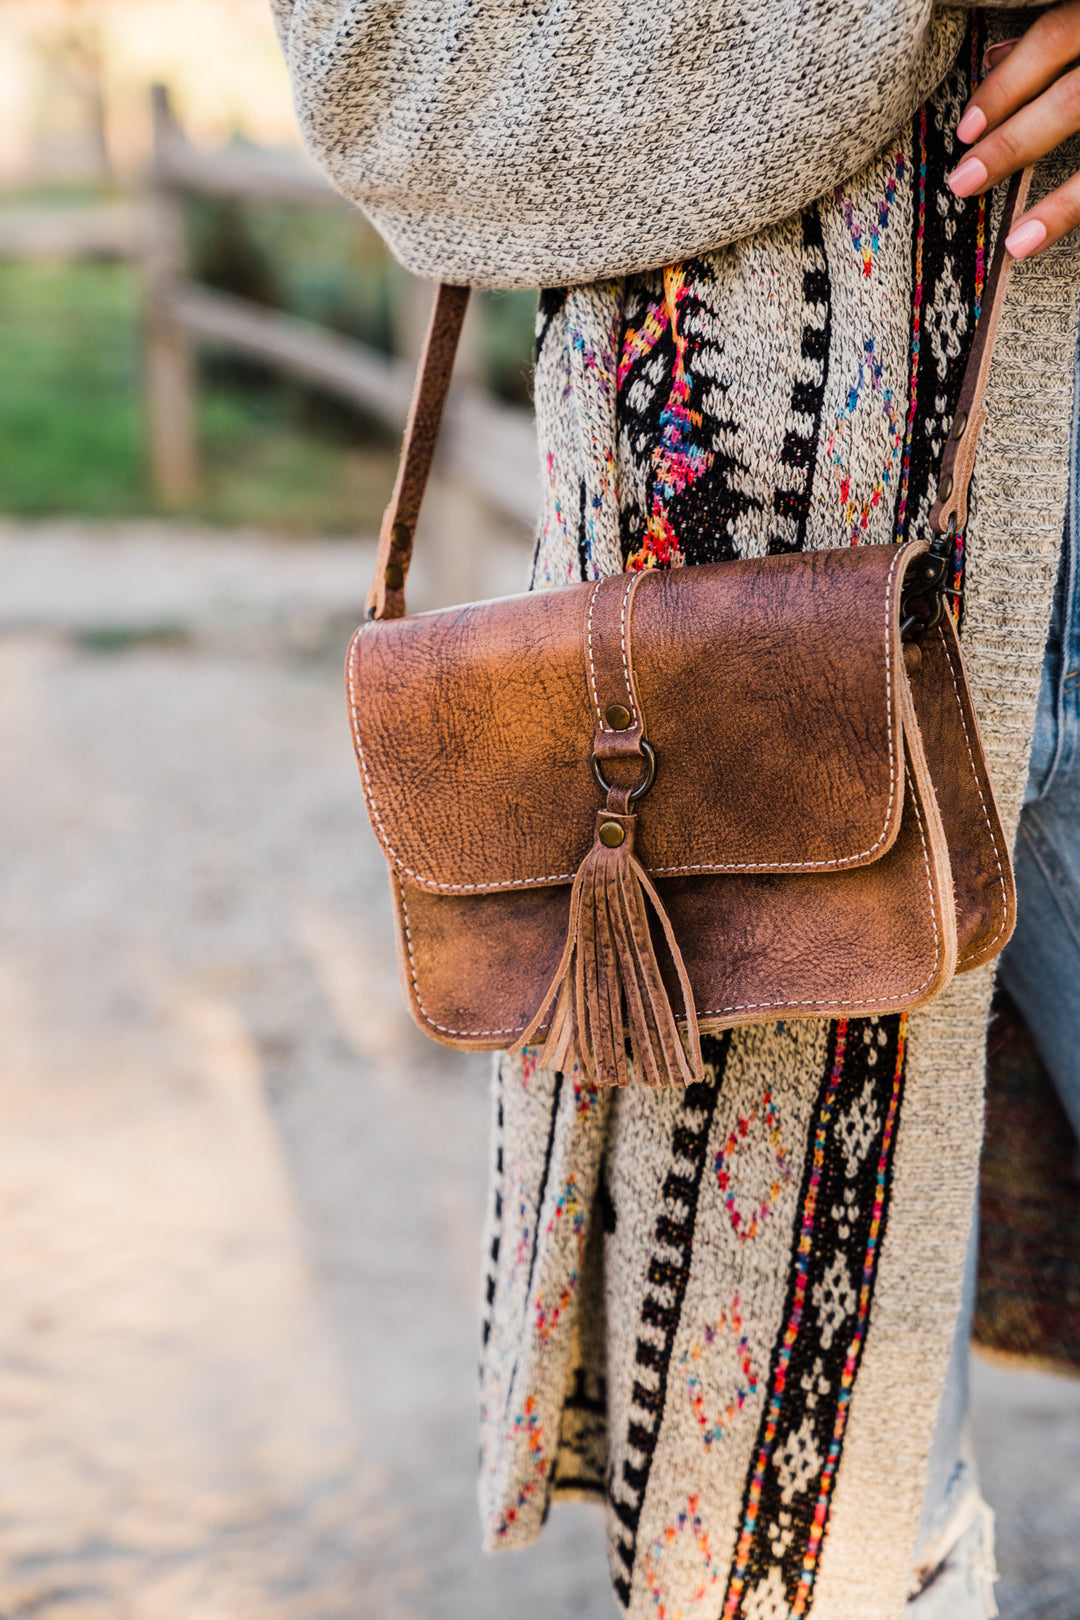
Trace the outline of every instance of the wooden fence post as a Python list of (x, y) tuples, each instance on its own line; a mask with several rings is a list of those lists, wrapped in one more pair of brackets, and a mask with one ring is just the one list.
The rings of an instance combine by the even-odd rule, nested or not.
[(171, 112), (167, 88), (157, 84), (152, 88), (153, 150), (144, 251), (144, 358), (151, 483), (156, 497), (166, 507), (181, 507), (195, 495), (198, 482), (196, 422), (196, 382), (191, 342), (175, 313), (177, 285), (185, 270), (184, 226), (181, 192), (169, 178), (169, 152), (181, 136)]

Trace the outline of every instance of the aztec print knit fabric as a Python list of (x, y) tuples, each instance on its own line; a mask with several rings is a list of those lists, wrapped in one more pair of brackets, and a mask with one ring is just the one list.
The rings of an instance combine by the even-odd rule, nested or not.
[[(926, 1464), (954, 1328), (978, 1170), (989, 968), (959, 978), (933, 1006), (908, 1018), (779, 1021), (706, 1039), (706, 1080), (684, 1091), (598, 1091), (574, 1073), (543, 1072), (528, 1052), (497, 1064), (482, 1366), (482, 1514), (491, 1548), (523, 1546), (538, 1535), (552, 1500), (589, 1496), (606, 1504), (613, 1590), (633, 1620), (898, 1620), (908, 1596)], [(986, 17), (972, 20), (952, 73), (893, 145), (803, 214), (712, 254), (634, 278), (541, 295), (535, 396), (547, 495), (533, 573), (537, 589), (619, 571), (805, 548), (891, 542), (923, 531), (966, 351), (980, 307), (995, 204), (953, 199), (944, 178), (956, 160), (952, 134), (989, 37)], [(1075, 239), (1016, 269), (993, 369), (969, 527), (963, 539), (964, 645), (991, 769), (1010, 837), (1018, 816), (1064, 511), (1080, 249)], [(1075, 149), (1042, 164), (1035, 188), (1045, 191), (1079, 165)]]
[(474, 285), (531, 287), (590, 281), (698, 255), (788, 217), (855, 172), (893, 137), (948, 68), (964, 30), (963, 10), (917, 0), (653, 0), (383, 0), (271, 0), (297, 92), (298, 118), (313, 155), (345, 194), (366, 210), (402, 262), (421, 275)]

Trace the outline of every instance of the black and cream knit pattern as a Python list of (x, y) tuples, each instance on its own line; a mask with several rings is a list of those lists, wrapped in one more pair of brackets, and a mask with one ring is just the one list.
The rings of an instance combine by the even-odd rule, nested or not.
[[(577, 1076), (544, 1073), (530, 1054), (501, 1061), (496, 1086), (501, 1126), (488, 1243), (499, 1237), (487, 1284), (481, 1505), (490, 1547), (522, 1545), (537, 1536), (551, 1501), (587, 1494), (607, 1501), (612, 1585), (625, 1612), (640, 1619), (779, 1620), (812, 1612), (820, 1620), (890, 1620), (904, 1610), (929, 1445), (958, 1303), (977, 1167), (988, 971), (961, 978), (933, 1008), (907, 1019), (790, 1021), (707, 1040), (705, 1082), (684, 1092), (597, 1092)], [(536, 398), (547, 493), (533, 581), (537, 588), (633, 567), (672, 566), (809, 547), (890, 542), (920, 531), (979, 303), (993, 230), (990, 206), (954, 200), (943, 182), (956, 157), (951, 133), (986, 42), (981, 24), (970, 29), (953, 74), (893, 145), (800, 217), (709, 256), (627, 280), (542, 295)], [(997, 363), (966, 555), (965, 640), (1006, 821), (1016, 823), (1063, 502), (1075, 305), (1075, 245), (1020, 269), (1005, 322), (1039, 392), (1037, 430), (1001, 388)], [(1028, 608), (1008, 633), (1015, 663), (1006, 682), (999, 660), (1002, 568)], [(1023, 534), (1006, 514), (1029, 487), (1031, 453), (1043, 482)]]

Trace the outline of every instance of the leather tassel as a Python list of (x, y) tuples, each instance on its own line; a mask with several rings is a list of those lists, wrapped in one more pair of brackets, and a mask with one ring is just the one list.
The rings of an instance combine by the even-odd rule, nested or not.
[[(703, 1076), (699, 1027), (688, 977), (669, 919), (647, 874), (633, 852), (636, 815), (607, 810), (598, 813), (595, 841), (576, 874), (571, 893), (567, 942), (559, 967), (523, 1042), (541, 1025), (554, 1001), (554, 1009), (540, 1060), (542, 1066), (565, 1071), (576, 1057), (589, 1079), (604, 1086), (627, 1084), (627, 1035), (639, 1080), (653, 1086), (697, 1083)], [(679, 980), (687, 1046), (683, 1042), (656, 957), (646, 901), (659, 922)], [(610, 840), (616, 827), (624, 833), (613, 848)]]

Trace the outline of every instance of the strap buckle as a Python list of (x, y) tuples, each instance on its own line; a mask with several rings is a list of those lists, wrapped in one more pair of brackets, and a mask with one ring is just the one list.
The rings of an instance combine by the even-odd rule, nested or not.
[(945, 533), (934, 533), (929, 549), (909, 572), (901, 594), (900, 623), (901, 640), (920, 644), (927, 633), (939, 624), (943, 616), (946, 596), (958, 594), (948, 584), (955, 572), (957, 521), (954, 511), (950, 514)]

